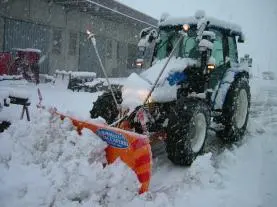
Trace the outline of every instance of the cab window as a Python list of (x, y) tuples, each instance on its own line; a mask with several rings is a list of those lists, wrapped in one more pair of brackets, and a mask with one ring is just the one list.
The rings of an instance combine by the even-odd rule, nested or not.
[(238, 58), (237, 49), (235, 37), (229, 36), (228, 37), (228, 41), (229, 55), (228, 55), (230, 59), (230, 61), (234, 63), (238, 63)]
[(222, 33), (218, 32), (220, 31), (215, 30), (213, 31), (216, 35), (216, 41), (215, 39), (213, 48), (212, 52), (212, 55), (215, 59), (216, 65), (217, 67), (223, 65), (224, 63), (223, 45), (223, 37)]

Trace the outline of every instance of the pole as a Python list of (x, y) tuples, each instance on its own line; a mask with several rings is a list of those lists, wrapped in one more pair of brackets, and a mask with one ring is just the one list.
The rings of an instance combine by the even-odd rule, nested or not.
[(117, 101), (114, 93), (112, 89), (111, 84), (108, 78), (106, 70), (103, 64), (96, 45), (96, 40), (94, 36), (94, 34), (93, 34), (89, 31), (87, 31), (88, 37), (88, 39), (90, 39), (92, 43), (96, 53), (96, 55), (99, 61), (100, 65), (101, 68), (104, 74), (106, 80), (108, 84), (108, 87), (112, 94), (113, 99), (117, 107), (117, 109), (119, 109), (119, 105)]

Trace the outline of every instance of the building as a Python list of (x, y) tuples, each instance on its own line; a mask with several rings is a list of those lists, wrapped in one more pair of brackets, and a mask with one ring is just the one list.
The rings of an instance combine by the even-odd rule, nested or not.
[(139, 38), (139, 33), (142, 28), (149, 27), (155, 27), (158, 22), (153, 18), (113, 0), (0, 0), (0, 51), (12, 51), (13, 48), (33, 48), (40, 49), (46, 58), (41, 65), (41, 73), (53, 74), (55, 70), (88, 71), (93, 71), (102, 77), (102, 73), (92, 45), (87, 39), (86, 29), (90, 29), (96, 35), (97, 45), (104, 64), (107, 69), (109, 76), (119, 76), (124, 75), (131, 66), (135, 57)]

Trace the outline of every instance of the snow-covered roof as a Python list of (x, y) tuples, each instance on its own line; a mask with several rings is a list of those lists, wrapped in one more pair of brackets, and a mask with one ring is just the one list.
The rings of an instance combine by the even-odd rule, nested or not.
[(60, 70), (56, 70), (55, 72), (56, 74), (67, 75), (71, 75), (73, 77), (77, 77), (84, 78), (88, 77), (95, 78), (97, 74), (95, 72), (79, 71), (70, 71)]
[[(242, 30), (240, 26), (236, 24), (221, 20), (217, 19), (213, 17), (204, 17), (206, 20), (210, 22), (210, 24), (208, 25), (212, 26), (225, 29), (227, 30), (231, 30), (233, 32), (239, 34), (237, 35), (242, 35)], [(191, 17), (170, 17), (159, 23), (159, 26), (178, 25), (188, 24), (193, 25), (197, 25), (198, 21), (200, 20), (193, 16)]]
[(0, 75), (0, 81), (5, 80), (16, 80), (23, 79), (23, 76), (21, 75), (10, 75), (2, 74), (4, 75)]
[(89, 72), (80, 71), (76, 72), (72, 72), (70, 73), (72, 77), (78, 77), (82, 78), (83, 76), (83, 78), (88, 77), (95, 78), (96, 77), (96, 73), (92, 72)]
[(23, 48), (12, 48), (13, 50), (26, 52), (30, 52), (41, 53), (42, 51), (38, 49), (32, 48), (27, 48), (21, 49)]

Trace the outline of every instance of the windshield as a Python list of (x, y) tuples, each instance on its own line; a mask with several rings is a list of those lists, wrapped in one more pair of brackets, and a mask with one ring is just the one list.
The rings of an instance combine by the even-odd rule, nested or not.
[[(160, 30), (159, 35), (159, 40), (156, 45), (154, 57), (154, 60), (161, 60), (169, 56), (176, 43), (180, 37), (181, 36), (179, 32), (174, 30), (170, 31)], [(196, 39), (196, 30), (191, 29), (188, 33), (187, 36), (185, 36), (176, 50), (174, 56), (176, 57), (187, 58), (191, 58), (196, 59), (199, 55)]]

